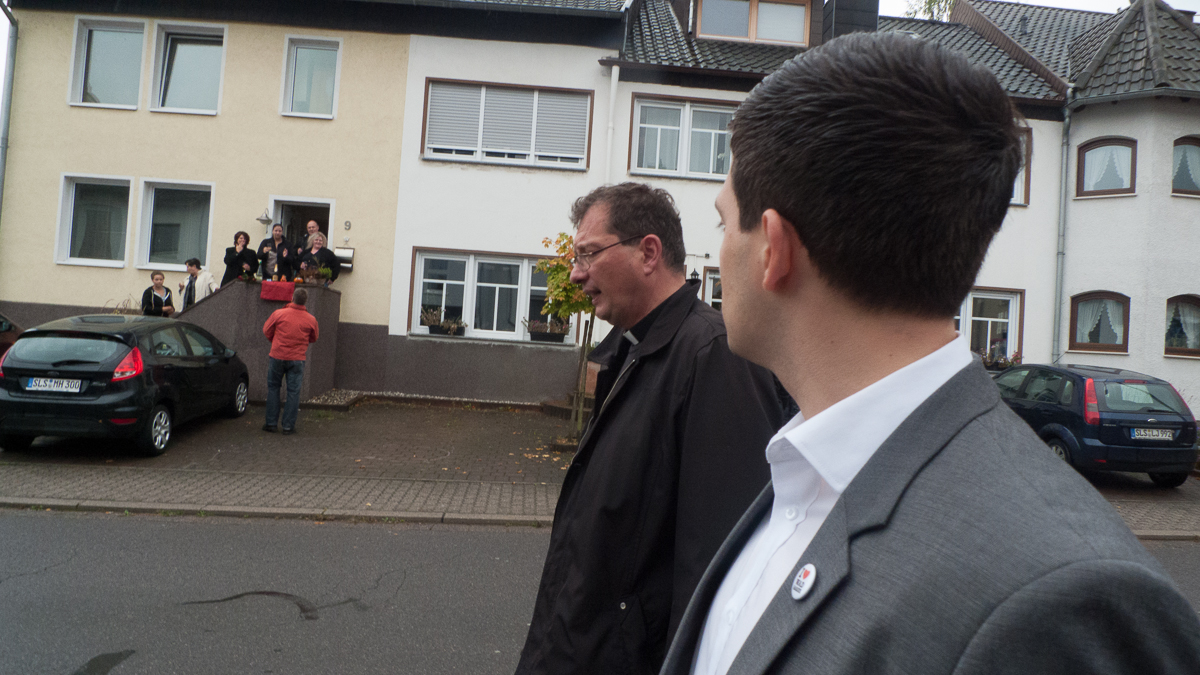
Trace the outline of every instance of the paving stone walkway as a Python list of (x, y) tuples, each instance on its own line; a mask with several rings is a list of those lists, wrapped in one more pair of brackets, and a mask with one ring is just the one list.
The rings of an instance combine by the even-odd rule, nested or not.
[[(253, 408), (241, 419), (208, 418), (177, 428), (170, 451), (158, 459), (132, 456), (124, 444), (77, 440), (40, 439), (29, 452), (0, 452), (0, 506), (171, 512), (271, 516), (387, 518), (416, 522), (550, 525), (570, 454), (549, 451), (550, 443), (567, 433), (569, 423), (535, 412), (410, 403), (367, 402), (346, 412), (303, 411), (296, 436), (283, 436), (260, 431), (262, 408)], [(1193, 478), (1177, 489), (1158, 489), (1142, 474), (1094, 474), (1088, 478), (1142, 538), (1200, 539), (1200, 479)]]

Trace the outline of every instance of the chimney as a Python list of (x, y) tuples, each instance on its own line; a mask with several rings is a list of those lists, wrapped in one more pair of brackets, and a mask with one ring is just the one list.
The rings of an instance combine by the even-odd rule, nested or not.
[(1195, 18), (1196, 10), (1189, 10), (1177, 9), (1175, 10), (1186, 17), (1195, 24)]
[(874, 32), (878, 29), (879, 0), (828, 0), (825, 4), (823, 9), (822, 44), (842, 35), (857, 31), (868, 32)]

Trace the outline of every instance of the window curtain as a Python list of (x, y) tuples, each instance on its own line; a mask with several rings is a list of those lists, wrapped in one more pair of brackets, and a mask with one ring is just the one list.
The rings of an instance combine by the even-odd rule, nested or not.
[(1105, 306), (1103, 300), (1087, 300), (1079, 302), (1077, 306), (1076, 339), (1076, 343), (1087, 343), (1089, 340), (1089, 335), (1099, 322), (1103, 310)]
[(1190, 145), (1178, 145), (1174, 147), (1173, 178), (1173, 190), (1200, 191), (1200, 146)]
[(1181, 324), (1186, 336), (1186, 346), (1190, 349), (1200, 348), (1200, 307), (1184, 302), (1176, 302), (1169, 305), (1167, 318), (1168, 330), (1177, 310)]
[(1116, 300), (1106, 300), (1102, 301), (1106, 309), (1111, 327), (1116, 337), (1116, 344), (1124, 344), (1124, 308), (1122, 303)]
[(1132, 156), (1131, 148), (1120, 145), (1113, 145), (1096, 148), (1085, 152), (1084, 183), (1084, 191), (1128, 188), (1130, 184), (1130, 172)]

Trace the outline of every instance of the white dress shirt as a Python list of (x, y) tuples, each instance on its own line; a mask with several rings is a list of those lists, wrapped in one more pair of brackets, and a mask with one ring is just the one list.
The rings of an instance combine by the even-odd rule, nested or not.
[(965, 338), (959, 337), (931, 354), (896, 371), (805, 421), (802, 410), (772, 438), (766, 449), (775, 497), (770, 515), (761, 522), (726, 575), (708, 612), (691, 670), (694, 675), (724, 675), (757, 622), (783, 584), (792, 582), (789, 576), (842, 493), (880, 446), (920, 404), (973, 360)]

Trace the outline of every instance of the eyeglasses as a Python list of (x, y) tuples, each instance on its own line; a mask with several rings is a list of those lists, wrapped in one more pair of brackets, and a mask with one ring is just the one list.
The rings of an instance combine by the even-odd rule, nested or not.
[(583, 270), (589, 269), (595, 257), (604, 251), (619, 245), (643, 238), (648, 235), (637, 235), (619, 241), (591, 252), (583, 253), (576, 252), (574, 257), (569, 260), (570, 264)]

